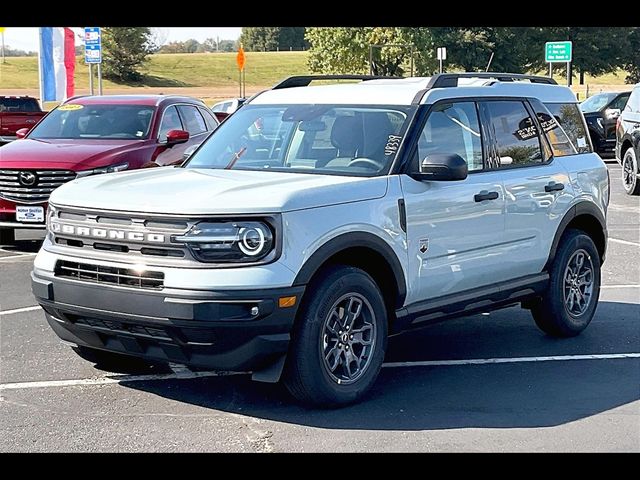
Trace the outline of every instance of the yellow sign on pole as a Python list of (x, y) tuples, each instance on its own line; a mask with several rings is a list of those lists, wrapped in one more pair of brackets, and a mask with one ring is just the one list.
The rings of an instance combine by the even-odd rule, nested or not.
[(242, 46), (241, 45), (238, 51), (236, 59), (239, 70), (241, 71), (244, 69), (245, 61), (245, 55), (244, 50)]

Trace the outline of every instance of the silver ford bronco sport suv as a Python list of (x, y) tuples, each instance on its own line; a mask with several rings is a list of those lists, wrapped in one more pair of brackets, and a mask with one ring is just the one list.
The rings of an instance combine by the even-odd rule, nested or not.
[(530, 310), (537, 325), (550, 336), (576, 336), (589, 325), (597, 305), (607, 240), (606, 217), (610, 183), (605, 165), (593, 149), (574, 94), (549, 78), (499, 73), (476, 74), (441, 74), (428, 78), (378, 79), (365, 76), (333, 76), (320, 78), (351, 78), (362, 82), (309, 86), (316, 76), (292, 77), (250, 99), (206, 140), (182, 166), (97, 175), (69, 182), (51, 194), (47, 235), (33, 267), (32, 289), (54, 332), (84, 358), (103, 365), (139, 360), (181, 363), (194, 367), (228, 371), (252, 371), (254, 379), (274, 382), (282, 379), (290, 392), (306, 405), (337, 406), (360, 400), (376, 381), (390, 335), (445, 319), (517, 304)]

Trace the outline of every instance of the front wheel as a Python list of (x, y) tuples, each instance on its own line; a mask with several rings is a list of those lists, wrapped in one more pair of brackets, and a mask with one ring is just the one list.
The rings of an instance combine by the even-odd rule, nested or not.
[(560, 337), (571, 337), (579, 334), (588, 326), (592, 319), (597, 306), (601, 281), (600, 257), (592, 239), (582, 231), (570, 229), (566, 232), (558, 249), (550, 274), (550, 280), (548, 288), (541, 301), (532, 307), (531, 312), (538, 327), (548, 335)]
[(323, 271), (309, 286), (292, 334), (292, 343), (285, 368), (284, 382), (290, 393), (304, 404), (322, 407), (335, 407), (349, 404), (361, 399), (373, 385), (378, 375), (384, 358), (387, 341), (387, 312), (381, 292), (373, 279), (364, 271), (350, 266), (334, 266)]
[(638, 181), (638, 160), (634, 148), (630, 146), (624, 154), (622, 162), (622, 176), (624, 191), (629, 195), (638, 195), (640, 192), (640, 181)]

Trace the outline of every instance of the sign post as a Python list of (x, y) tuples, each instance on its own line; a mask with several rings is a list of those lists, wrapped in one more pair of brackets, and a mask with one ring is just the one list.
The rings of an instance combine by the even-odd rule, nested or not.
[(567, 86), (571, 86), (570, 66), (572, 59), (572, 41), (554, 41), (554, 42), (545, 42), (545, 61), (549, 63), (549, 76), (552, 77), (552, 67), (553, 63), (567, 63)]
[(446, 47), (438, 47), (437, 50), (437, 60), (439, 60), (439, 73), (443, 73), (443, 61), (446, 60)]
[(239, 96), (244, 98), (243, 89), (243, 83), (245, 60), (245, 55), (244, 50), (242, 46), (240, 46), (237, 55), (236, 59), (239, 70)]
[(89, 86), (91, 95), (94, 95), (93, 78), (93, 65), (98, 64), (98, 94), (102, 96), (102, 84), (101, 65), (102, 61), (101, 44), (101, 32), (100, 27), (85, 27), (85, 33), (84, 37), (85, 45), (85, 63), (89, 64)]

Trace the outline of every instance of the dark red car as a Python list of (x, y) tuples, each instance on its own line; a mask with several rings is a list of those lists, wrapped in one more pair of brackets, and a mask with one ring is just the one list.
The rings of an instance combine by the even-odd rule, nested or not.
[(204, 102), (189, 97), (162, 95), (125, 95), (121, 96), (90, 96), (73, 98), (53, 110), (29, 132), (25, 129), (17, 132), (19, 140), (0, 147), (0, 245), (14, 242), (14, 228), (45, 228), (46, 208), (48, 199), (52, 191), (64, 183), (85, 176), (153, 166), (181, 163), (187, 149), (193, 150), (219, 123)]

